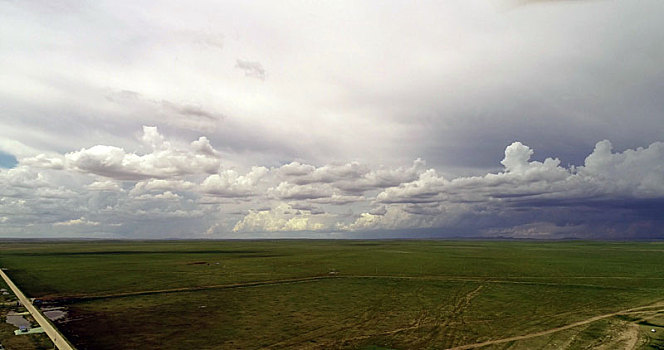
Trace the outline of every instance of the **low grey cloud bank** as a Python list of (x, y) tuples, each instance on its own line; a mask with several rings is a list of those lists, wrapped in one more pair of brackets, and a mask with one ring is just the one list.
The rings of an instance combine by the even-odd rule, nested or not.
[(258, 165), (243, 169), (226, 168), (220, 152), (202, 135), (194, 142), (170, 141), (155, 128), (145, 126), (140, 141), (147, 153), (139, 155), (110, 145), (96, 145), (62, 155), (42, 155), (20, 158), (17, 167), (0, 172), (0, 184), (3, 196), (0, 206), (3, 234), (21, 234), (27, 221), (35, 230), (48, 226), (57, 233), (73, 227), (79, 233), (106, 236), (134, 237), (137, 225), (155, 224), (169, 236), (180, 235), (173, 229), (189, 224), (188, 235), (204, 237), (250, 237), (255, 234), (281, 236), (296, 232), (308, 232), (313, 236), (334, 233), (343, 237), (361, 237), (366, 232), (402, 230), (405, 238), (412, 229), (434, 229), (441, 237), (463, 231), (464, 235), (554, 238), (565, 236), (601, 238), (648, 238), (661, 234), (659, 211), (664, 204), (664, 143), (656, 142), (644, 147), (616, 152), (608, 140), (599, 141), (582, 165), (563, 167), (557, 158), (547, 158), (542, 161), (531, 160), (536, 151), (517, 141), (505, 148), (501, 171), (478, 176), (464, 176), (448, 179), (419, 158), (410, 165), (392, 168), (359, 163), (313, 165), (294, 161), (274, 168)]

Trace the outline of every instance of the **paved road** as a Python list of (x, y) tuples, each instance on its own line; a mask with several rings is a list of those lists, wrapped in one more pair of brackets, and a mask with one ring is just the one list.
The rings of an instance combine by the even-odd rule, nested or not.
[(63, 335), (34, 307), (30, 301), (9, 278), (1, 268), (0, 270), (0, 274), (4, 280), (18, 298), (22, 305), (24, 305), (26, 308), (43, 329), (59, 350), (76, 350), (73, 346), (69, 344)]

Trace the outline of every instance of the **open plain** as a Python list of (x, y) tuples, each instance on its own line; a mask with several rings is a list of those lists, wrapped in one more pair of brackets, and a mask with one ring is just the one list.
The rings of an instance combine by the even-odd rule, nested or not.
[(267, 240), (263, 241), (211, 241), (3, 242), (0, 263), (24, 293), (50, 306), (64, 306), (68, 316), (55, 323), (78, 349), (230, 349), (234, 348), (305, 349), (536, 349), (647, 349), (664, 348), (664, 242), (571, 242), (402, 240), (384, 241)]

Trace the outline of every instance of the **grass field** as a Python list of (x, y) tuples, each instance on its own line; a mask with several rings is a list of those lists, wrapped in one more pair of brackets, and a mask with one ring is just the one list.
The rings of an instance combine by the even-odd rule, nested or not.
[(3, 242), (0, 263), (26, 294), (66, 305), (70, 313), (67, 321), (58, 325), (79, 349), (214, 349), (237, 348), (312, 349), (342, 348), (359, 349), (444, 349), (490, 341), (483, 349), (509, 349), (664, 348), (664, 254), (664, 243), (463, 241), (280, 241), (117, 242)]

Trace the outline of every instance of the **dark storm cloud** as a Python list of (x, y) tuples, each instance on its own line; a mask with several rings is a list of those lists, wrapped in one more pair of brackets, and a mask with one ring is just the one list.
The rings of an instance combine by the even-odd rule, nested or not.
[(529, 160), (534, 153), (529, 147), (517, 142), (506, 148), (503, 161), (504, 171), (475, 177), (463, 177), (447, 180), (432, 170), (421, 173), (418, 180), (384, 190), (376, 196), (376, 201), (387, 207), (386, 212), (379, 216), (369, 213), (363, 215), (349, 227), (353, 229), (391, 229), (413, 225), (440, 227), (474, 228), (477, 232), (510, 232), (511, 228), (518, 228), (518, 235), (557, 237), (563, 234), (597, 238), (604, 234), (615, 239), (622, 234), (631, 237), (655, 237), (664, 231), (656, 225), (660, 220), (664, 191), (664, 143), (654, 143), (647, 147), (614, 152), (608, 140), (597, 143), (593, 152), (585, 158), (583, 166), (567, 168), (560, 166), (559, 159), (547, 158), (542, 162)]

